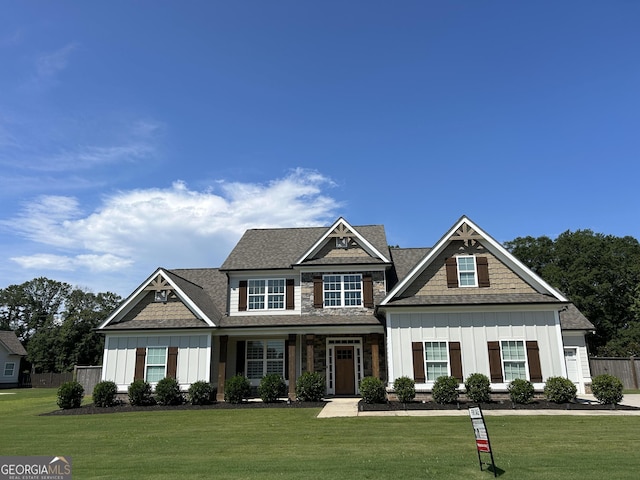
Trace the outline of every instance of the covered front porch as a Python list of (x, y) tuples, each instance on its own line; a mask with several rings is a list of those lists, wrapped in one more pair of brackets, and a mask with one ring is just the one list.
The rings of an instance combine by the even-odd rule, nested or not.
[(367, 376), (373, 376), (386, 381), (386, 365), (383, 328), (372, 329), (323, 329), (317, 328), (312, 331), (282, 332), (251, 330), (228, 331), (214, 338), (214, 353), (212, 373), (212, 381), (217, 384), (217, 401), (224, 401), (224, 386), (227, 379), (237, 374), (248, 377), (253, 387), (257, 388), (262, 377), (271, 373), (281, 374), (288, 384), (288, 398), (295, 400), (296, 379), (304, 372), (317, 372), (324, 376), (326, 384), (326, 395), (351, 396), (360, 394), (358, 386), (361, 379)]

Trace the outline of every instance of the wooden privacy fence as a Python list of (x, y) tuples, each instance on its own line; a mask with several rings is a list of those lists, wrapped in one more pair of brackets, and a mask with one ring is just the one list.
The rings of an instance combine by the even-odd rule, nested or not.
[(66, 372), (64, 373), (39, 373), (41, 374), (32, 373), (29, 375), (30, 379), (25, 379), (23, 384), (25, 387), (29, 383), (32, 388), (56, 388), (65, 383), (73, 380), (73, 372)]
[(592, 377), (602, 374), (607, 374), (612, 375), (620, 379), (626, 389), (639, 389), (640, 367), (640, 358), (632, 357), (591, 357), (589, 360)]
[(77, 382), (78, 382), (83, 386), (85, 395), (92, 395), (95, 385), (101, 381), (102, 366), (74, 366), (74, 374)]

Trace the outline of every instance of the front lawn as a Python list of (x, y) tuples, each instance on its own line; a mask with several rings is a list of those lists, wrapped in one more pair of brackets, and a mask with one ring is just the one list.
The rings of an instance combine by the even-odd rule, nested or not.
[[(70, 416), (39, 416), (56, 408), (54, 389), (13, 390), (14, 395), (0, 395), (0, 455), (56, 455), (72, 457), (74, 478), (83, 479), (255, 479), (462, 479), (490, 479), (493, 473), (479, 470), (471, 423), (467, 417), (373, 417), (316, 419), (319, 409), (285, 409), (162, 411)], [(636, 479), (640, 468), (637, 446), (640, 441), (640, 417), (545, 416), (501, 417), (488, 416), (486, 422), (502, 479)]]

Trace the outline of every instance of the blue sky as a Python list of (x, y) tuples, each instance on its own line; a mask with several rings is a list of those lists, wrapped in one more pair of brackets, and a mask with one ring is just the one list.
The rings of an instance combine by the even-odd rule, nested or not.
[(464, 213), (500, 242), (527, 235), (554, 237), (565, 230), (590, 229), (601, 233), (640, 238), (638, 180), (640, 157), (640, 2), (630, 1), (424, 1), (383, 2), (370, 1), (208, 1), (10, 2), (3, 5), (0, 32), (0, 288), (43, 276), (99, 292), (108, 290), (126, 296), (157, 268), (218, 267), (246, 228), (329, 225), (341, 215), (353, 225), (385, 224), (389, 243), (405, 247), (432, 246)]

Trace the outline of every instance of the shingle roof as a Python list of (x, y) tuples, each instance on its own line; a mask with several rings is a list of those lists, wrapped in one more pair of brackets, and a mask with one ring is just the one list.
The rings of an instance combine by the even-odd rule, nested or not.
[(402, 281), (415, 266), (427, 255), (431, 248), (391, 248), (390, 251), (395, 271), (397, 281)]
[(352, 316), (334, 315), (282, 315), (278, 316), (243, 316), (225, 317), (221, 323), (221, 327), (228, 328), (235, 328), (258, 327), (266, 326), (271, 327), (285, 326), (289, 327), (298, 326), (331, 326), (382, 325), (381, 321), (373, 315), (356, 315)]
[(203, 321), (195, 318), (189, 319), (163, 318), (165, 319), (142, 320), (134, 319), (122, 322), (113, 323), (103, 328), (102, 330), (136, 330), (159, 329), (173, 329), (196, 328), (211, 328)]
[[(254, 229), (246, 232), (221, 266), (219, 270), (233, 270), (278, 269), (290, 268), (299, 259), (327, 232), (328, 227), (307, 227), (305, 228)], [(354, 226), (353, 228), (369, 242), (375, 248), (384, 255), (388, 257), (388, 248), (384, 228), (381, 224), (370, 226)], [(376, 263), (380, 260), (368, 259), (366, 263)], [(342, 259), (340, 263), (348, 263), (350, 259)], [(361, 263), (363, 259), (358, 259), (356, 263)]]
[(167, 273), (176, 283), (207, 316), (215, 323), (224, 315), (226, 308), (227, 284), (227, 276), (218, 269), (210, 268), (204, 268), (202, 269), (178, 269), (166, 270)]
[(5, 347), (10, 354), (24, 356), (28, 355), (26, 351), (22, 344), (13, 331), (0, 331), (0, 341)]
[(562, 330), (595, 330), (594, 326), (578, 309), (574, 304), (569, 304), (566, 309), (560, 310), (560, 319)]
[(387, 306), (427, 306), (450, 305), (490, 305), (513, 304), (563, 304), (553, 296), (534, 293), (529, 294), (483, 294), (477, 295), (469, 294), (447, 295), (419, 295), (397, 299), (393, 299)]

